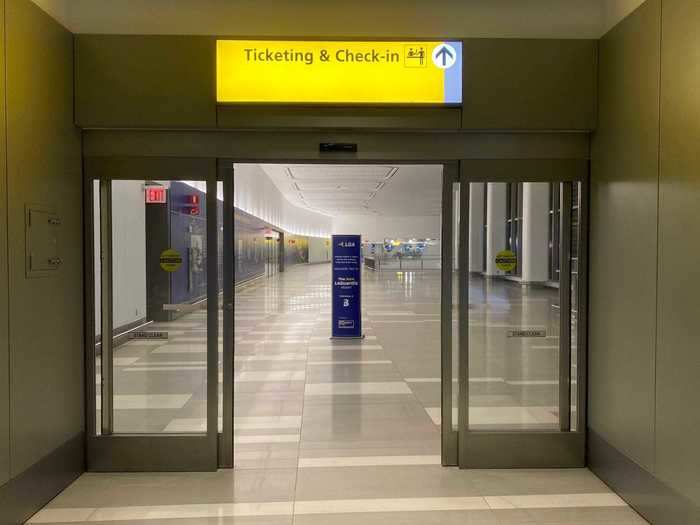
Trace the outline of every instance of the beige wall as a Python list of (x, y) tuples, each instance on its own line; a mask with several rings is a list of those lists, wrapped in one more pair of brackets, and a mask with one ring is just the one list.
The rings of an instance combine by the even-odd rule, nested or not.
[[(2, 384), (6, 378), (0, 375), (0, 474), (7, 483), (0, 488), (0, 523), (18, 523), (44, 504), (82, 469), (82, 442), (84, 431), (83, 277), (82, 196), (80, 135), (73, 123), (73, 40), (71, 35), (28, 0), (6, 0), (4, 8), (6, 38), (3, 53), (7, 83), (7, 119), (0, 135), (5, 136), (0, 151), (6, 159), (7, 173), (1, 173), (0, 194), (3, 201), (0, 223), (0, 243), (9, 250), (0, 249), (0, 278), (3, 282), (0, 303), (0, 359), (7, 363), (4, 343), (9, 342), (9, 367), (0, 366), (0, 370), (9, 371), (9, 390)], [(58, 253), (64, 262), (52, 277), (28, 278), (25, 272), (25, 208), (27, 204), (39, 205), (56, 212), (62, 219)], [(9, 341), (6, 337), (4, 299), (9, 300)], [(8, 243), (3, 242), (5, 215), (7, 219)], [(8, 451), (6, 438), (9, 434), (9, 473), (5, 468)], [(8, 392), (11, 411), (7, 415)]]
[(593, 137), (591, 193), (589, 355), (589, 428), (594, 446), (590, 455), (594, 470), (657, 525), (700, 522), (700, 411), (696, 409), (700, 396), (700, 337), (697, 326), (700, 309), (700, 271), (697, 263), (700, 232), (697, 204), (700, 200), (700, 96), (700, 4), (695, 0), (649, 0), (601, 40), (600, 48), (599, 95), (599, 127)]
[[(650, 0), (640, 11), (617, 27), (600, 42), (599, 128), (593, 137), (592, 160), (590, 247), (590, 351), (589, 364), (591, 381), (589, 423), (591, 428), (605, 437), (622, 452), (645, 468), (653, 467), (654, 392), (653, 387), (655, 346), (658, 161), (660, 0)], [(633, 264), (620, 263), (633, 260)]]
[(434, 0), (430, 2), (411, 0), (355, 0), (351, 3), (322, 0), (259, 0), (251, 1), (209, 0), (203, 9), (201, 0), (33, 0), (66, 23), (75, 33), (96, 34), (102, 33), (123, 34), (204, 34), (253, 36), (302, 36), (325, 37), (331, 35), (372, 38), (389, 37), (430, 38), (450, 36), (505, 38), (598, 38), (601, 34), (601, 4), (605, 2), (619, 2), (624, 0), (467, 0)]
[[(6, 291), (8, 286), (7, 261), (7, 214), (3, 210), (0, 214), (0, 487), (10, 479), (9, 418), (9, 367), (9, 350), (8, 301), (8, 295)], [(7, 210), (6, 136), (6, 129), (4, 125), (0, 125), (0, 209)], [(0, 0), (0, 51), (0, 71), (5, 71), (4, 35), (5, 19), (5, 0)], [(0, 73), (0, 123), (5, 121), (5, 75)]]
[(662, 17), (661, 98), (660, 184), (659, 205), (659, 279), (656, 372), (656, 394), (655, 473), (662, 481), (683, 494), (700, 507), (700, 379), (700, 332), (697, 327), (700, 316), (700, 244), (700, 154), (700, 3), (695, 0), (664, 0)]

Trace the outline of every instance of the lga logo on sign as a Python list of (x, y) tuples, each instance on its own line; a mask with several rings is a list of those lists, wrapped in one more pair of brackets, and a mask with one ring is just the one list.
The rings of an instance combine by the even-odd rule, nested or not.
[(338, 323), (338, 328), (351, 329), (355, 328), (354, 327), (354, 320), (339, 320)]

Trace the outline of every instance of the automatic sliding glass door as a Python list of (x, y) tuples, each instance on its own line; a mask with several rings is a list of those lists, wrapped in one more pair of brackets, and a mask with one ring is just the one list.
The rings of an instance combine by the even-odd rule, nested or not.
[[(581, 290), (585, 290), (585, 182), (564, 176), (559, 180), (486, 178), (463, 168), (461, 176), (459, 207), (459, 401), (458, 406), (459, 466), (475, 468), (524, 467), (571, 467), (584, 465), (584, 449), (585, 321)], [(560, 218), (556, 228), (551, 227), (553, 214)], [(558, 272), (552, 272), (552, 259), (557, 260)], [(557, 203), (559, 208), (553, 213), (551, 202)], [(517, 199), (513, 195), (513, 187), (518, 189)], [(513, 242), (517, 230), (517, 243)]]
[(177, 180), (165, 174), (177, 173), (177, 169), (135, 170), (146, 176), (126, 179), (133, 171), (125, 169), (123, 177), (111, 169), (101, 170), (99, 162), (90, 169), (89, 193), (86, 204), (94, 220), (88, 257), (94, 272), (92, 298), (95, 305), (95, 321), (90, 328), (88, 342), (95, 350), (89, 354), (88, 371), (93, 376), (89, 407), (88, 470), (213, 470), (217, 466), (219, 326), (218, 316), (222, 269), (218, 257), (221, 241), (222, 202), (217, 198), (216, 172), (206, 169)]

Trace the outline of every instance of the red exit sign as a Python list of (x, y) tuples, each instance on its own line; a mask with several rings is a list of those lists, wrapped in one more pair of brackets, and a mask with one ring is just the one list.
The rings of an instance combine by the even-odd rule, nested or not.
[(157, 203), (158, 204), (163, 204), (167, 202), (167, 189), (162, 187), (146, 187), (145, 192), (145, 202), (151, 204)]

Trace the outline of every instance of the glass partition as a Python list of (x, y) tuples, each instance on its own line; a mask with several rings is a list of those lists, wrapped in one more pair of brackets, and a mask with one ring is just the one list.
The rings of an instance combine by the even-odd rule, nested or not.
[(205, 188), (183, 181), (114, 180), (111, 184), (112, 275), (113, 371), (113, 433), (169, 433), (206, 432), (207, 310), (207, 212)]
[[(486, 254), (472, 253), (470, 259), (486, 263), (471, 265), (469, 276), (469, 429), (473, 431), (555, 431), (562, 428), (562, 421), (570, 419), (568, 400), (562, 412), (560, 396), (562, 381), (565, 389), (575, 391), (575, 384), (568, 379), (576, 374), (576, 357), (575, 336), (576, 254), (579, 240), (575, 221), (571, 221), (566, 235), (558, 236), (558, 230), (551, 227), (551, 192), (553, 187), (560, 192), (571, 191), (571, 183), (553, 185), (537, 182), (511, 183), (471, 183), (472, 192), (486, 191), (487, 196), (485, 213), (469, 213), (469, 239), (486, 231), (485, 243), (471, 242), (473, 246), (485, 246)], [(573, 296), (564, 303), (566, 311), (562, 311), (562, 298), (567, 292), (560, 289), (560, 282), (551, 280), (552, 251), (571, 259), (569, 280)], [(561, 328), (564, 323), (571, 323), (571, 334), (562, 339)], [(563, 358), (571, 368), (571, 373), (561, 374)], [(569, 208), (556, 214), (573, 216), (573, 209)], [(479, 217), (484, 217), (486, 224), (480, 224)], [(513, 215), (513, 207), (518, 210), (518, 216)], [(568, 201), (557, 197), (554, 202)], [(573, 306), (570, 315), (568, 304)], [(571, 246), (561, 246), (562, 241)]]

